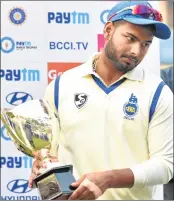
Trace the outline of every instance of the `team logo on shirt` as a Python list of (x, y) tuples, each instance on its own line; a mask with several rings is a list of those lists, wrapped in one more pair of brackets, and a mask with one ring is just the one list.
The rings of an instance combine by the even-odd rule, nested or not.
[(138, 112), (138, 110), (139, 108), (137, 103), (138, 101), (137, 97), (132, 93), (129, 99), (129, 101), (124, 104), (123, 109), (125, 116), (126, 114), (125, 118), (128, 119), (129, 119), (133, 120), (132, 116), (133, 118)]
[(79, 109), (83, 107), (86, 103), (88, 99), (88, 95), (84, 93), (78, 93), (74, 95), (74, 102), (77, 108)]

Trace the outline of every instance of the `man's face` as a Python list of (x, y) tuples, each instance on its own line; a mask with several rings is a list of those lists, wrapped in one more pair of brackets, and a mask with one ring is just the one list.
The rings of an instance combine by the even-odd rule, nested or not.
[[(111, 22), (106, 25), (105, 30), (105, 35), (106, 42), (104, 50), (106, 55), (112, 62), (115, 68), (120, 71), (125, 73), (130, 70), (134, 68), (142, 61), (148, 50), (153, 38), (153, 35), (152, 30), (137, 25), (122, 21), (121, 24), (120, 24), (114, 26)], [(111, 32), (110, 33), (109, 37), (106, 37), (107, 36), (107, 32)]]

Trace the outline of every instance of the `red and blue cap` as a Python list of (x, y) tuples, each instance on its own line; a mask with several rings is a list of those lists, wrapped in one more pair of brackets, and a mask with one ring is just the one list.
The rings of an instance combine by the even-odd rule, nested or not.
[(162, 16), (159, 11), (155, 10), (148, 1), (124, 1), (123, 2), (117, 3), (110, 11), (107, 17), (107, 21), (112, 21), (112, 22), (120, 20), (124, 20), (131, 23), (139, 25), (149, 25), (154, 24), (155, 26), (155, 31), (154, 36), (161, 39), (166, 39), (170, 38), (171, 34), (170, 28), (164, 23), (161, 21), (163, 21)]

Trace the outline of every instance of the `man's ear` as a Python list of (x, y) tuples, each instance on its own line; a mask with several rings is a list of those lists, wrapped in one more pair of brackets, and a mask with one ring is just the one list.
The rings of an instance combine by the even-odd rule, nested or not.
[(115, 27), (114, 27), (113, 23), (109, 21), (109, 22), (106, 23), (104, 27), (104, 32), (103, 30), (105, 40), (108, 41), (109, 41), (111, 37)]

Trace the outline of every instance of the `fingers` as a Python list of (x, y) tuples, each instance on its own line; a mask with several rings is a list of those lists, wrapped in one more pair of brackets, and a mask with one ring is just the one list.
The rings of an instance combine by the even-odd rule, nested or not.
[[(34, 151), (33, 154), (35, 158), (34, 163), (33, 161), (32, 172), (30, 176), (28, 185), (31, 189), (33, 185), (33, 182), (34, 178), (42, 173), (46, 169), (49, 164), (48, 162), (58, 162), (58, 161), (57, 157), (51, 156), (49, 150), (47, 149), (42, 149), (38, 151)], [(47, 158), (45, 161), (44, 158)], [(50, 160), (47, 160), (48, 159)]]
[(58, 161), (57, 157), (53, 156), (50, 156), (50, 162), (58, 162)]
[(88, 189), (88, 188), (84, 186), (80, 186), (76, 192), (74, 191), (73, 195), (72, 193), (68, 200), (95, 200), (95, 196), (93, 192)]
[(79, 188), (73, 192), (69, 198), (69, 200), (78, 200), (81, 196), (87, 189), (85, 186), (79, 186)]
[[(35, 159), (33, 163), (32, 169), (32, 173), (34, 173), (36, 175), (40, 174), (41, 171), (40, 170), (42, 167), (42, 171), (47, 168), (47, 167), (49, 163), (46, 162), (48, 161), (42, 161), (38, 159)], [(51, 157), (50, 160), (51, 158), (51, 162), (57, 162), (58, 161), (56, 157)]]
[(51, 155), (48, 149), (40, 149), (42, 150), (34, 151), (32, 152), (35, 158), (35, 159), (42, 160), (49, 162), (58, 162), (58, 161), (57, 157)]
[(84, 195), (88, 195), (88, 192), (89, 194), (87, 187), (86, 190), (76, 199), (81, 200), (83, 200), (85, 198)]
[[(32, 172), (29, 178), (29, 183), (28, 185), (31, 189), (33, 185), (33, 181), (35, 177), (39, 175), (43, 172), (48, 168), (49, 163), (45, 162), (47, 161), (43, 161), (39, 159), (37, 159), (41, 156), (37, 153), (35, 153), (36, 158), (34, 160), (32, 167)], [(58, 161), (56, 157), (52, 156), (50, 158), (50, 162), (56, 162)]]
[(33, 185), (33, 182), (34, 178), (40, 174), (40, 168), (43, 167), (45, 168), (46, 164), (43, 164), (43, 162), (39, 160), (35, 160), (33, 163), (32, 172), (29, 178), (29, 182), (28, 185), (31, 189)]
[(46, 156), (50, 156), (50, 153), (48, 149), (40, 149), (42, 150), (34, 151), (32, 152), (34, 156), (36, 159), (43, 160)]
[(87, 189), (80, 197), (79, 199), (82, 200), (95, 200), (96, 199), (94, 194), (92, 193), (94, 192), (91, 192)]
[(29, 178), (29, 180), (28, 184), (29, 188), (32, 188), (33, 186), (33, 181), (35, 177), (36, 177), (34, 173), (32, 173)]
[(102, 195), (103, 194), (101, 190), (97, 185), (86, 178), (81, 184), (83, 186), (87, 187), (88, 190), (93, 193), (96, 199)]
[(75, 182), (71, 184), (71, 186), (76, 187), (78, 187), (84, 180), (86, 176), (84, 174), (80, 179)]
[(39, 169), (43, 167), (44, 169), (46, 165), (43, 161), (39, 160), (35, 160), (33, 163), (32, 172), (33, 173), (36, 175), (40, 174), (39, 173)]

